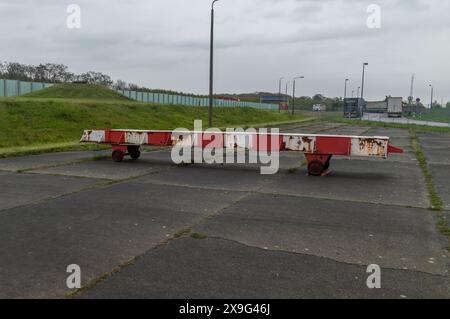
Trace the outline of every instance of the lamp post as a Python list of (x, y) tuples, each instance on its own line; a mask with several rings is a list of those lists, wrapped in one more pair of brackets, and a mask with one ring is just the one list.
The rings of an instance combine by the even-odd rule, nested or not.
[(358, 99), (358, 102), (360, 114), (361, 120), (363, 116), (363, 115), (361, 103), (364, 96), (364, 91), (365, 73), (365, 67), (369, 65), (368, 64), (367, 62), (365, 63), (363, 63), (362, 81), (361, 90), (361, 100)]
[(347, 93), (347, 84), (349, 80), (350, 79), (345, 79), (345, 83), (344, 94), (344, 101), (346, 99)]
[(359, 99), (360, 93), (360, 91), (361, 87), (358, 87), (357, 90), (357, 96)]
[(211, 11), (211, 23), (210, 44), (210, 69), (209, 102), (209, 127), (213, 127), (213, 106), (214, 98), (213, 94), (214, 94), (213, 90), (214, 70), (214, 59), (213, 61), (214, 56), (213, 52), (214, 48), (214, 4), (220, 0), (215, 0), (212, 2)]
[(431, 85), (429, 85), (431, 89), (431, 98), (430, 109), (434, 108), (433, 107), (433, 101), (434, 89), (433, 85), (429, 84)]
[(289, 106), (289, 100), (288, 91), (288, 87), (290, 83), (289, 81), (286, 82), (285, 93), (286, 102)]
[(293, 79), (293, 91), (292, 108), (292, 115), (296, 114), (295, 113), (295, 97), (296, 81), (298, 79), (303, 79), (306, 77), (302, 76), (298, 76)]
[[(284, 78), (285, 77), (281, 77), (279, 80), (279, 101), (281, 101), (281, 89), (282, 81)], [(279, 102), (279, 113), (281, 113), (281, 102)]]

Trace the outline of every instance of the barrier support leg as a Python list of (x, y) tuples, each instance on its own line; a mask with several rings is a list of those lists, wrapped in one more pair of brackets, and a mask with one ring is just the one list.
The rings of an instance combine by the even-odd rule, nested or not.
[(323, 176), (328, 175), (330, 171), (328, 170), (330, 165), (330, 161), (332, 157), (332, 155), (324, 154), (305, 154), (306, 159), (308, 163), (308, 175), (313, 176)]

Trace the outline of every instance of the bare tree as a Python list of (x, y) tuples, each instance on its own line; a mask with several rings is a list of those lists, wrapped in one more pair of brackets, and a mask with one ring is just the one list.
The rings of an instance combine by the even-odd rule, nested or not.
[(113, 86), (114, 89), (119, 90), (126, 90), (128, 88), (128, 84), (124, 81), (119, 79), (120, 80), (117, 80), (115, 84)]

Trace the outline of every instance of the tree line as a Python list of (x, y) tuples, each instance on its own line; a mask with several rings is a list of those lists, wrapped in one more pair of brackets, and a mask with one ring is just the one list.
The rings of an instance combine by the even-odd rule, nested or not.
[(128, 83), (122, 80), (113, 81), (109, 75), (100, 72), (90, 71), (79, 74), (72, 73), (65, 64), (49, 63), (34, 65), (24, 64), (16, 62), (0, 62), (0, 78), (5, 79), (36, 82), (55, 83), (82, 83), (99, 85), (118, 90), (144, 91), (148, 92), (170, 94), (175, 94), (191, 96), (198, 96), (193, 94), (187, 94), (170, 90), (152, 89), (142, 87), (132, 83)]
[(16, 62), (0, 62), (0, 78), (6, 79), (37, 82), (56, 83), (66, 83), (70, 82), (77, 83), (95, 84), (113, 88), (120, 85), (120, 89), (127, 89), (130, 85), (120, 80), (114, 82), (110, 76), (101, 72), (91, 71), (79, 74), (76, 74), (70, 71), (68, 67), (64, 64), (50, 63), (35, 65), (24, 64)]

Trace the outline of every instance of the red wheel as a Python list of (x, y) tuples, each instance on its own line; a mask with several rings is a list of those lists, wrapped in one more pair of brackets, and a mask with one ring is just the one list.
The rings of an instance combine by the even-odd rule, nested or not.
[(113, 161), (118, 163), (123, 161), (124, 155), (126, 154), (120, 150), (114, 150), (112, 154), (112, 157)]
[(312, 176), (321, 176), (322, 174), (325, 170), (325, 166), (321, 161), (317, 160), (312, 160), (308, 165), (308, 174)]

